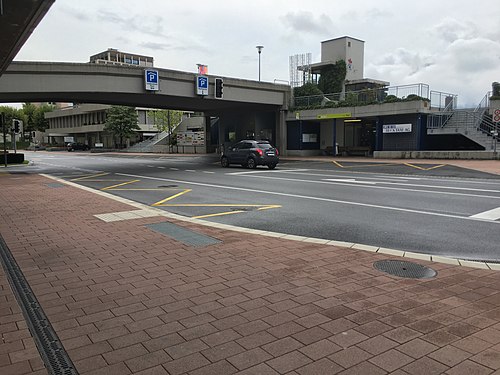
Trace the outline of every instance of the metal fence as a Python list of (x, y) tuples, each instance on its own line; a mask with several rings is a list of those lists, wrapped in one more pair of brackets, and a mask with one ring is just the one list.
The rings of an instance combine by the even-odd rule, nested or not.
[(426, 99), (430, 101), (432, 108), (444, 109), (448, 104), (448, 108), (456, 108), (457, 95), (435, 91), (430, 91), (428, 84), (421, 84), (393, 86), (355, 91), (308, 96), (294, 97), (291, 106), (294, 108), (306, 108), (310, 109), (334, 107), (359, 106), (365, 105)]

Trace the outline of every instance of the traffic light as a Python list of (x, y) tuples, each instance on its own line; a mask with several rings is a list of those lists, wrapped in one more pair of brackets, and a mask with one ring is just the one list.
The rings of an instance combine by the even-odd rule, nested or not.
[(20, 121), (15, 119), (13, 120), (13, 124), (14, 126), (13, 127), (14, 133), (18, 134), (20, 131)]
[(215, 78), (215, 98), (222, 99), (223, 97), (223, 79), (221, 78)]

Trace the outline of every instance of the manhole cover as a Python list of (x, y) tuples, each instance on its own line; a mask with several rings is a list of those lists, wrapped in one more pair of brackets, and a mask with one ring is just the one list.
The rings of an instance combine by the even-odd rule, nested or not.
[(394, 260), (382, 260), (374, 263), (374, 268), (380, 271), (393, 275), (400, 277), (409, 278), (415, 278), (419, 279), (424, 278), (431, 278), (437, 275), (436, 271), (428, 267), (423, 266), (419, 264), (406, 261)]

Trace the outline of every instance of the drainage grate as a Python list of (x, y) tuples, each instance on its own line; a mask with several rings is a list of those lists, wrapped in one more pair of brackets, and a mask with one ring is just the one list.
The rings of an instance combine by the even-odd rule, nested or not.
[(178, 187), (178, 185), (159, 185), (158, 188), (174, 188)]
[(0, 234), (0, 260), (17, 301), (22, 311), (28, 327), (33, 337), (39, 352), (47, 370), (50, 375), (78, 375), (77, 371), (45, 314), (13, 256)]
[(414, 278), (418, 279), (425, 278), (431, 278), (437, 275), (436, 271), (428, 267), (426, 267), (416, 263), (406, 261), (394, 260), (382, 260), (374, 263), (374, 268), (378, 270), (395, 276), (407, 278)]
[(221, 241), (209, 236), (203, 235), (175, 224), (167, 222), (161, 222), (163, 223), (150, 224), (144, 225), (154, 231), (161, 233), (173, 238), (178, 241), (191, 246), (196, 247), (200, 247), (207, 246), (215, 244), (222, 242)]

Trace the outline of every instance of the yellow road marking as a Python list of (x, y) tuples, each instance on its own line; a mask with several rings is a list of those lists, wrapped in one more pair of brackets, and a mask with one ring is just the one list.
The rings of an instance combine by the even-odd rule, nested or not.
[(200, 219), (210, 217), (220, 216), (241, 213), (242, 213), (246, 211), (229, 211), (231, 212), (227, 212), (212, 214), (197, 216), (191, 217), (195, 219)]
[(433, 167), (429, 168), (425, 169), (427, 170), (430, 170), (445, 166), (445, 164), (441, 164), (443, 165), (437, 165)]
[(388, 166), (394, 166), (399, 164), (391, 163), (374, 163), (357, 165), (345, 166), (336, 161), (331, 161), (339, 167), (342, 168), (350, 168), (369, 167)]
[(160, 206), (165, 202), (169, 201), (178, 197), (188, 192), (192, 191), (192, 189), (185, 189), (179, 193), (171, 196), (167, 198), (152, 204), (152, 206)]
[(276, 208), (280, 208), (283, 206), (279, 205), (270, 205), (268, 206), (263, 207), (257, 209), (259, 210), (264, 210)]
[(84, 180), (95, 177), (99, 177), (104, 176), (110, 174), (108, 173), (98, 173), (100, 174), (96, 174), (84, 176), (72, 179), (69, 181), (79, 181)]
[(445, 166), (445, 164), (433, 166), (433, 167), (426, 168), (422, 167), (409, 163), (404, 163), (404, 165), (421, 170), (426, 171), (427, 171), (441, 167)]
[(202, 204), (204, 203), (196, 204), (183, 203), (175, 204), (177, 203), (173, 203), (169, 204), (166, 204), (161, 206), (176, 207), (250, 207), (261, 208), (266, 207), (271, 208), (280, 207), (282, 206), (276, 205), (268, 205), (246, 204)]
[(170, 191), (168, 190), (173, 191), (179, 190), (181, 189), (171, 188), (122, 188), (124, 189), (118, 188), (114, 188), (109, 190), (120, 191)]
[(108, 190), (113, 189), (117, 187), (123, 186), (129, 184), (141, 181), (137, 179), (135, 180), (133, 180), (129, 181), (114, 185), (102, 188), (101, 190)]

